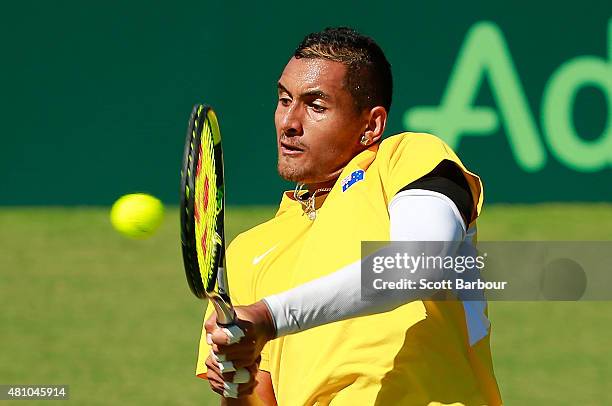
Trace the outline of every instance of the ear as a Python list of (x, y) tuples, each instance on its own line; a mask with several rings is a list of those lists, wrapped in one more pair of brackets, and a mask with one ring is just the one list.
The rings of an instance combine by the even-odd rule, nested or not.
[(387, 117), (387, 112), (385, 108), (381, 106), (377, 106), (372, 108), (369, 112), (368, 122), (363, 135), (369, 140), (367, 144), (369, 146), (379, 141), (383, 134), (386, 125)]

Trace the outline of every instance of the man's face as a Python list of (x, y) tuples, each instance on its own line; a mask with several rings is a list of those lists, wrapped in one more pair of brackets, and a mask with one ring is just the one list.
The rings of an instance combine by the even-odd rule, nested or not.
[(292, 58), (286, 66), (279, 80), (278, 87), (278, 102), (275, 114), (278, 154), (278, 169), (280, 176), (289, 181), (305, 183), (312, 186), (326, 186), (338, 177), (345, 166), (362, 148), (359, 143), (360, 138), (367, 125), (367, 114), (360, 113), (356, 110), (352, 96), (344, 86), (347, 67), (341, 63), (322, 59)]

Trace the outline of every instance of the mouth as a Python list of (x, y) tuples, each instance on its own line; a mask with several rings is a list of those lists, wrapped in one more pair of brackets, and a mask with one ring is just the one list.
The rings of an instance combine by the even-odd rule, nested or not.
[(280, 152), (284, 155), (291, 156), (295, 156), (304, 153), (304, 149), (292, 144), (288, 143), (284, 141), (280, 141)]

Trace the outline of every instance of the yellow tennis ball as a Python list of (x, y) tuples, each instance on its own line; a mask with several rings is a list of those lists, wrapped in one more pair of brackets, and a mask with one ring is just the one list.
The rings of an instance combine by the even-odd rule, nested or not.
[(113, 227), (122, 234), (128, 237), (136, 239), (144, 239), (150, 237), (159, 227), (163, 219), (164, 209), (162, 202), (158, 199), (150, 195), (141, 193), (125, 195), (119, 198), (113, 205), (111, 209), (110, 218)]

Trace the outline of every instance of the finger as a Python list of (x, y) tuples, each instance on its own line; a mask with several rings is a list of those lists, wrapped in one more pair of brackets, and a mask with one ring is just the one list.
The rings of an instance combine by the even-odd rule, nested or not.
[(254, 345), (249, 345), (240, 343), (232, 345), (228, 346), (225, 346), (213, 344), (211, 348), (214, 354), (218, 357), (221, 355), (225, 355), (225, 359), (221, 358), (221, 361), (233, 360), (248, 357), (250, 357), (257, 352)]
[[(214, 360), (211, 355), (207, 358), (205, 363), (207, 370), (207, 377), (210, 373), (215, 375), (215, 380), (218, 380), (222, 385), (224, 381), (231, 382), (235, 372), (236, 372), (236, 368), (226, 363), (219, 363)], [(230, 362), (229, 364), (233, 364)]]
[(226, 355), (223, 353), (216, 353), (214, 349), (212, 351), (211, 349), (211, 354), (214, 360), (218, 363), (227, 361)]
[(223, 396), (226, 397), (233, 398), (237, 398), (238, 396), (238, 385), (240, 385), (236, 383), (232, 383), (224, 382), (223, 387)]
[[(253, 364), (257, 363), (257, 359), (259, 358), (259, 354), (257, 354), (248, 349), (240, 352), (235, 352), (231, 354), (225, 354), (213, 353), (216, 361), (220, 369), (223, 363), (223, 367), (228, 367), (231, 369), (235, 370), (239, 368), (243, 368)], [(226, 361), (220, 361), (220, 359), (224, 359)], [(230, 372), (228, 369), (224, 372)]]
[(229, 338), (228, 344), (230, 345), (239, 342), (245, 335), (244, 331), (237, 325), (234, 324), (227, 327), (222, 328), (223, 331)]
[(224, 384), (220, 383), (213, 382), (209, 380), (209, 384), (212, 391), (222, 396), (223, 396), (223, 385)]
[(241, 338), (245, 336), (244, 331), (239, 327), (235, 325), (228, 326), (230, 327), (218, 328), (208, 332), (211, 334), (210, 340), (215, 344), (220, 345), (229, 345), (234, 344), (239, 342)]
[(248, 367), (252, 365), (259, 365), (260, 355), (251, 351), (245, 351), (247, 352), (232, 354), (231, 356), (226, 354), (225, 357), (227, 362), (231, 361), (235, 369)]
[(222, 373), (235, 372), (237, 369), (234, 365), (232, 361), (224, 361), (226, 362), (222, 362), (218, 363), (220, 372)]
[(218, 359), (218, 355), (220, 354), (217, 354), (211, 349), (209, 353), (209, 355), (206, 359), (206, 362), (209, 362), (218, 367), (219, 362)]
[(233, 360), (231, 361), (235, 369), (244, 368), (245, 368), (256, 363), (257, 357), (253, 354), (251, 354), (251, 355), (247, 357), (243, 357), (239, 359)]
[(227, 354), (225, 355), (234, 354), (241, 354), (256, 351), (256, 343), (247, 339), (244, 339), (240, 342), (229, 345), (212, 343), (211, 347), (214, 352), (218, 354)]
[(256, 379), (259, 371), (257, 364), (252, 364), (247, 367), (243, 368), (237, 368), (237, 372), (232, 372), (226, 373), (222, 375), (222, 379), (227, 382), (238, 383), (246, 383), (250, 382), (252, 378)]
[(245, 368), (238, 368), (235, 372), (227, 373), (222, 376), (224, 381), (227, 382), (241, 384), (250, 382), (251, 378), (251, 374), (249, 370)]
[(211, 351), (211, 355), (207, 358), (206, 367), (214, 371), (220, 376), (222, 377), (221, 379), (225, 380), (227, 374), (234, 373), (237, 368), (233, 364), (233, 362), (229, 361), (225, 361), (221, 362), (216, 360), (217, 355)]
[[(245, 349), (237, 352), (233, 352), (230, 354), (221, 354), (213, 352), (215, 359), (218, 365), (224, 364), (224, 366), (230, 367), (229, 362), (234, 369), (243, 368), (253, 364), (257, 364), (260, 354), (255, 353), (250, 349)], [(220, 361), (222, 359), (225, 361)]]
[(209, 318), (206, 321), (204, 325), (207, 332), (210, 333), (216, 329), (218, 328), (216, 321), (217, 320), (216, 315), (217, 314), (213, 312)]
[(223, 394), (223, 388), (224, 380), (222, 376), (219, 372), (214, 370), (215, 369), (210, 366), (209, 365), (206, 374), (207, 379), (210, 386), (212, 390), (219, 394)]
[(222, 387), (224, 382), (225, 382), (222, 376), (218, 375), (213, 371), (209, 369), (207, 372), (206, 376), (211, 387), (214, 391), (215, 388), (218, 389)]
[(222, 396), (224, 396), (224, 382), (222, 381), (219, 382), (215, 381), (210, 381), (209, 379), (209, 383), (212, 390)]
[(222, 345), (218, 345), (213, 343), (211, 346), (212, 351), (217, 354), (224, 354), (227, 349), (229, 346)]
[(211, 351), (209, 356), (206, 358), (205, 363), (205, 364), (208, 368), (219, 369), (219, 363), (216, 361), (214, 353)]

